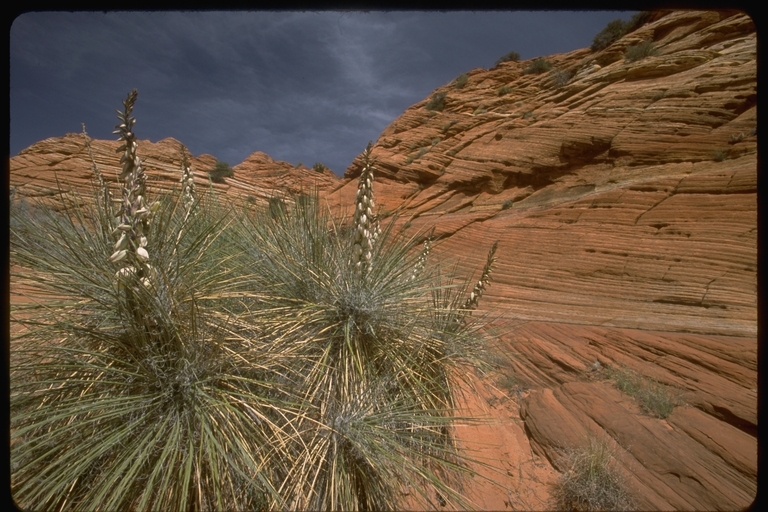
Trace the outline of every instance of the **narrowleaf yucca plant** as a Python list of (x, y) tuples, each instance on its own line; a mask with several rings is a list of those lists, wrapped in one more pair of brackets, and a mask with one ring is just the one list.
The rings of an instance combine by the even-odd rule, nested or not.
[(60, 212), (32, 207), (12, 207), (10, 246), (13, 285), (24, 300), (14, 300), (11, 321), (11, 437), (12, 493), (23, 508), (51, 510), (253, 510), (257, 509), (346, 510), (397, 509), (405, 507), (471, 506), (462, 496), (460, 477), (471, 472), (454, 439), (457, 385), (468, 370), (483, 365), (483, 325), (469, 316), (490, 280), (496, 245), (472, 291), (430, 263), (431, 239), (419, 251), (416, 238), (403, 238), (391, 226), (380, 227), (373, 196), (374, 167), (367, 147), (351, 225), (329, 215), (316, 196), (301, 195), (286, 206), (231, 215), (212, 195), (197, 196), (192, 169), (182, 148), (181, 190), (151, 200), (133, 132), (134, 90), (119, 113), (121, 188), (112, 192), (93, 164), (96, 183), (91, 197), (64, 203)]
[[(332, 218), (316, 196), (303, 197), (285, 210), (244, 215), (231, 242), (240, 244), (250, 272), (248, 288), (256, 291), (248, 302), (248, 321), (262, 337), (297, 354), (284, 384), (302, 399), (301, 435), (295, 439), (296, 462), (285, 478), (281, 493), (291, 508), (318, 510), (402, 509), (403, 489), (414, 489), (411, 495), (424, 506), (435, 508), (441, 501), (463, 507), (470, 505), (460, 496), (459, 477), (469, 471), (453, 440), (455, 383), (467, 366), (482, 365), (483, 339), (465, 318), (488, 283), (493, 259), (492, 253), (479, 287), (465, 301), (451, 284), (440, 284), (438, 273), (426, 267), (430, 243), (419, 254), (415, 239), (402, 238), (389, 226), (381, 230), (375, 213), (372, 189), (373, 167), (368, 146), (359, 183), (352, 227), (346, 228), (343, 220)], [(456, 300), (441, 300), (452, 292)]]
[(131, 131), (134, 91), (123, 104), (118, 131), (124, 144), (122, 186), (116, 220), (104, 189), (94, 191), (92, 204), (67, 203), (59, 214), (39, 207), (32, 217), (19, 207), (11, 210), (10, 253), (13, 280), (27, 297), (14, 303), (11, 319), (11, 438), (12, 494), (18, 506), (35, 510), (249, 510), (282, 505), (277, 488), (290, 463), (291, 439), (300, 434), (293, 426), (297, 405), (276, 383), (292, 353), (278, 353), (260, 339), (253, 329), (232, 319), (228, 311), (236, 309), (239, 278), (245, 273), (221, 236), (230, 220), (211, 204), (204, 205), (210, 215), (191, 215), (190, 195), (170, 194), (150, 203)]

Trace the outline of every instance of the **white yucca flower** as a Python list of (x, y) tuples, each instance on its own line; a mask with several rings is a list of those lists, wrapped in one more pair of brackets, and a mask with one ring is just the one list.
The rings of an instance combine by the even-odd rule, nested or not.
[(361, 275), (369, 269), (371, 265), (372, 256), (376, 240), (380, 234), (379, 222), (374, 213), (374, 205), (372, 185), (373, 179), (373, 162), (370, 157), (373, 144), (369, 142), (363, 155), (363, 169), (359, 178), (354, 218), (355, 234), (355, 239), (352, 257), (352, 262), (357, 271)]
[[(138, 92), (134, 89), (123, 102), (124, 112), (118, 112), (119, 123), (113, 133), (120, 135), (118, 140), (123, 143), (116, 152), (123, 152), (120, 161), (122, 168), (119, 178), (123, 181), (121, 206), (117, 215), (120, 219), (119, 224), (112, 232), (113, 236), (119, 236), (109, 260), (113, 262), (123, 262), (123, 267), (128, 268), (141, 280), (150, 278), (150, 268), (148, 263), (150, 256), (146, 248), (150, 220), (153, 212), (159, 204), (148, 205), (146, 198), (146, 178), (141, 165), (141, 161), (136, 152), (138, 146), (135, 135), (132, 130), (135, 120), (131, 115)], [(117, 276), (125, 275), (118, 271)]]
[(189, 163), (185, 146), (181, 145), (181, 155), (182, 177), (181, 175), (182, 197), (183, 203), (188, 216), (189, 216), (195, 201), (196, 192), (194, 180), (194, 174)]

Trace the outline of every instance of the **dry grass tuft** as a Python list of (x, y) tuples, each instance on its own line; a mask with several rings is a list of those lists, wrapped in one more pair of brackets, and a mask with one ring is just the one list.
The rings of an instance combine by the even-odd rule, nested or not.
[(667, 418), (672, 412), (675, 407), (682, 404), (680, 393), (656, 381), (625, 368), (608, 371), (619, 390), (635, 398), (644, 411), (659, 418)]
[(632, 510), (637, 506), (628, 491), (626, 484), (616, 466), (616, 461), (607, 439), (589, 436), (586, 445), (581, 448), (568, 450), (561, 460), (564, 470), (555, 486), (552, 495), (554, 506), (557, 510), (572, 511), (615, 511)]

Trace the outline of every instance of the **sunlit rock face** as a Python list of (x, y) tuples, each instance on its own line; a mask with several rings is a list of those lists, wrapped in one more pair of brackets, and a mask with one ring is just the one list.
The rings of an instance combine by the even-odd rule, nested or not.
[[(410, 236), (435, 228), (433, 257), (453, 259), (467, 273), (481, 269), (491, 245), (498, 239), (497, 265), (479, 309), (492, 313), (500, 345), (512, 356), (515, 375), (527, 390), (520, 409), (531, 448), (557, 469), (558, 454), (579, 441), (588, 427), (614, 439), (621, 467), (629, 477), (640, 509), (733, 509), (747, 507), (756, 493), (757, 251), (756, 32), (750, 17), (738, 12), (667, 11), (654, 13), (649, 22), (596, 53), (588, 48), (546, 57), (552, 69), (539, 74), (526, 72), (532, 61), (504, 62), (494, 68), (469, 70), (465, 79), (444, 85), (390, 123), (373, 146), (375, 203), (383, 228), (391, 221)], [(269, 198), (317, 190), (333, 211), (352, 217), (362, 157), (347, 167), (344, 177), (276, 161), (258, 151), (234, 167), (235, 175), (211, 186), (235, 200), (264, 205)], [(94, 179), (82, 133), (38, 142), (11, 159), (10, 185), (17, 197), (56, 196), (57, 179), (65, 192), (88, 190)], [(627, 367), (678, 390), (683, 403), (664, 420), (649, 416), (631, 397), (618, 391), (600, 368)], [(180, 186), (180, 143), (171, 138), (155, 143), (139, 140), (139, 151), (151, 188), (168, 189)], [(93, 141), (93, 156), (106, 179), (114, 180), (118, 170), (117, 141)], [(217, 162), (213, 155), (192, 156), (198, 189), (209, 185), (207, 173)], [(627, 51), (650, 41), (650, 55), (629, 61)]]
[[(263, 152), (254, 152), (245, 161), (233, 167), (234, 175), (215, 182), (210, 181), (208, 172), (214, 169), (217, 159), (211, 155), (189, 156), (197, 189), (203, 191), (210, 187), (232, 200), (255, 204), (264, 203), (271, 197), (281, 197), (301, 193), (322, 192), (338, 185), (341, 181), (329, 168), (321, 171), (274, 160)], [(21, 197), (53, 198), (63, 192), (66, 197), (74, 199), (72, 192), (89, 190), (95, 178), (85, 135), (71, 133), (61, 137), (46, 139), (25, 149), (11, 159), (10, 184), (14, 193)], [(144, 166), (150, 188), (156, 192), (180, 189), (182, 143), (170, 137), (154, 143), (147, 140), (138, 140), (138, 153)], [(117, 187), (116, 178), (120, 171), (118, 141), (90, 140), (91, 154), (104, 179)], [(56, 204), (57, 200), (48, 203)]]
[[(524, 74), (529, 61), (503, 63), (490, 70), (474, 69), (461, 89), (451, 82), (433, 93), (446, 93), (443, 111), (425, 109), (430, 97), (413, 106), (384, 130), (372, 151), (378, 163), (376, 198), (384, 213), (397, 211), (410, 232), (436, 225), (445, 250), (467, 262), (468, 269), (482, 266), (484, 247), (500, 239), (498, 275), (485, 304), (502, 310), (509, 318), (743, 336), (756, 335), (756, 40), (753, 22), (742, 13), (668, 12), (596, 53), (586, 49), (547, 57), (553, 68), (544, 74)], [(627, 48), (650, 39), (656, 54), (630, 63), (623, 58)], [(351, 181), (328, 196), (331, 205), (350, 206), (355, 184)], [(360, 174), (358, 159), (345, 172), (348, 180)]]
[[(513, 358), (516, 376), (532, 390), (521, 406), (532, 448), (552, 462), (588, 428), (599, 428), (618, 443), (622, 467), (632, 478), (643, 509), (694, 509), (737, 508), (749, 505), (756, 493), (757, 208), (756, 37), (753, 23), (744, 13), (687, 12), (656, 13), (655, 19), (597, 53), (585, 49), (547, 57), (553, 69), (543, 74), (524, 74), (531, 61), (503, 63), (490, 70), (471, 70), (463, 87), (450, 82), (408, 110), (383, 131), (372, 152), (378, 160), (377, 201), (385, 212), (399, 212), (398, 224), (409, 234), (434, 227), (442, 242), (434, 248), (460, 261), (467, 270), (481, 268), (487, 249), (499, 239), (497, 270), (480, 307), (500, 317), (500, 341)], [(596, 362), (609, 367), (625, 366), (678, 389), (684, 402), (665, 420), (649, 417), (634, 401), (591, 370)], [(627, 48), (651, 40), (656, 54), (631, 62), (624, 58)], [(328, 196), (329, 203), (342, 209), (351, 203), (353, 181)], [(445, 92), (443, 110), (427, 110), (429, 100)], [(346, 169), (347, 179), (360, 174), (359, 160)]]

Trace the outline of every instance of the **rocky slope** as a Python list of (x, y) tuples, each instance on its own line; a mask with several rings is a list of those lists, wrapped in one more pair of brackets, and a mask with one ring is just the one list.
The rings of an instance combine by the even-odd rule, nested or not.
[[(547, 487), (564, 468), (560, 455), (584, 442), (587, 431), (609, 438), (641, 509), (736, 509), (749, 505), (757, 490), (757, 291), (756, 33), (750, 17), (736, 12), (656, 12), (649, 22), (596, 53), (587, 49), (546, 57), (553, 69), (540, 74), (525, 73), (531, 61), (503, 63), (490, 70), (476, 69), (410, 108), (383, 131), (372, 151), (379, 164), (374, 189), (382, 217), (410, 235), (435, 227), (436, 253), (458, 260), (467, 271), (481, 268), (488, 248), (499, 239), (495, 278), (481, 305), (494, 315), (499, 350), (511, 359), (504, 371), (518, 382), (513, 388), (482, 381), (468, 410), (494, 419), (488, 425), (462, 430), (464, 443), (485, 442), (478, 452), (486, 455), (501, 485), (473, 491), (480, 508), (549, 509)], [(262, 201), (272, 195), (318, 187), (331, 207), (350, 214), (361, 162), (353, 161), (342, 180), (255, 154), (235, 168), (235, 177), (215, 187), (232, 197)], [(51, 194), (55, 176), (66, 176), (74, 189), (91, 182), (90, 163), (81, 134), (40, 142), (11, 159), (11, 184), (20, 195)], [(665, 420), (650, 416), (632, 398), (616, 389), (606, 369), (626, 367), (676, 390), (682, 403)], [(155, 143), (141, 142), (139, 150), (157, 187), (174, 187), (179, 178), (179, 143), (169, 139)], [(93, 141), (95, 159), (107, 176), (117, 171), (116, 142)], [(650, 41), (655, 53), (631, 62), (624, 57), (628, 48)], [(204, 154), (192, 161), (197, 170), (211, 169), (216, 158)], [(199, 171), (199, 184), (208, 183)]]
[[(513, 373), (528, 392), (520, 411), (532, 448), (556, 467), (565, 450), (583, 443), (587, 429), (610, 438), (642, 509), (732, 509), (747, 506), (756, 494), (757, 370), (757, 278), (756, 35), (750, 17), (735, 12), (657, 12), (653, 20), (598, 53), (586, 49), (548, 57), (553, 70), (542, 74), (525, 74), (529, 62), (504, 62), (492, 70), (470, 70), (463, 88), (459, 79), (436, 90), (431, 97), (411, 107), (382, 133), (373, 151), (380, 168), (376, 192), (382, 209), (400, 213), (399, 223), (409, 234), (435, 225), (444, 253), (459, 259), (470, 269), (480, 268), (491, 242), (499, 240), (498, 267), (492, 287), (483, 298), (486, 309), (500, 315), (500, 343), (513, 360)], [(627, 367), (678, 390), (684, 402), (665, 420), (651, 418), (593, 367)], [(657, 54), (630, 62), (624, 58), (627, 48), (650, 40)], [(353, 179), (327, 198), (335, 206), (350, 204), (355, 183)], [(427, 110), (429, 102), (445, 93), (443, 110)], [(359, 174), (360, 162), (354, 162), (345, 173), (349, 180)], [(548, 508), (534, 501), (521, 508)]]
[[(74, 200), (73, 192), (87, 190), (96, 181), (84, 134), (68, 134), (63, 137), (46, 139), (25, 149), (10, 160), (10, 185), (13, 193), (20, 197), (37, 198), (52, 205), (60, 204), (59, 194)], [(286, 162), (276, 161), (264, 153), (256, 151), (243, 162), (233, 167), (234, 177), (224, 178), (223, 183), (210, 183), (207, 171), (212, 170), (217, 162), (215, 157), (207, 154), (189, 157), (197, 187), (212, 187), (218, 193), (235, 200), (263, 203), (273, 196), (284, 196), (314, 190), (322, 191), (338, 185), (339, 179), (329, 168), (321, 172), (303, 167), (296, 167)], [(157, 142), (139, 141), (139, 152), (150, 187), (157, 191), (167, 191), (180, 187), (182, 143), (171, 137)], [(106, 180), (115, 183), (120, 170), (118, 148), (118, 141), (89, 140), (93, 160)]]

